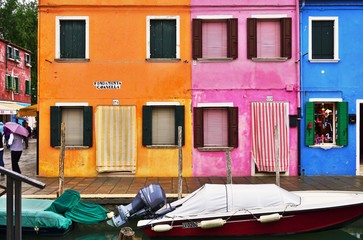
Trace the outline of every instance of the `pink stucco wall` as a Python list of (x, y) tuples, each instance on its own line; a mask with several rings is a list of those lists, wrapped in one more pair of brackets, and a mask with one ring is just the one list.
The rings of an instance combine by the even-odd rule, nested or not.
[[(289, 114), (297, 114), (297, 109), (299, 105), (298, 91), (299, 87), (299, 74), (297, 54), (298, 42), (296, 0), (285, 0), (281, 1), (275, 0), (253, 0), (249, 1), (225, 0), (218, 1), (192, 0), (192, 17), (211, 15), (229, 15), (238, 19), (238, 58), (228, 62), (207, 62), (193, 61), (192, 68), (192, 106), (196, 107), (198, 103), (209, 103), (232, 102), (239, 110), (239, 147), (231, 151), (232, 169), (233, 176), (248, 176), (252, 174), (251, 151), (251, 102), (261, 101), (265, 102), (267, 97), (271, 96), (274, 101), (289, 102)], [(292, 19), (292, 58), (282, 62), (254, 62), (247, 58), (246, 27), (246, 19), (256, 14), (285, 14)], [(193, 176), (226, 176), (226, 152), (203, 152), (193, 147)], [(289, 142), (290, 147), (289, 158), (289, 175), (297, 175), (297, 128), (289, 128)]]

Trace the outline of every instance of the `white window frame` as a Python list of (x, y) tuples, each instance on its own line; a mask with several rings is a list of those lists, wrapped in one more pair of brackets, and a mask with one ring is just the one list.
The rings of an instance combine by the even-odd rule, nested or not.
[[(7, 59), (15, 60), (14, 59), (14, 54), (13, 47), (9, 45), (7, 45), (7, 50), (6, 54), (7, 54)], [(11, 54), (10, 57), (8, 54)]]
[(152, 59), (150, 58), (151, 54), (150, 37), (150, 32), (151, 20), (176, 20), (176, 59), (180, 59), (180, 16), (147, 16), (146, 19), (146, 49), (147, 47), (146, 55), (146, 59)]
[(26, 53), (25, 54), (25, 64), (26, 66), (31, 67), (31, 58), (30, 54)]
[[(308, 53), (309, 61), (312, 62), (337, 62), (340, 60), (339, 57), (339, 26), (338, 17), (336, 16), (320, 16), (318, 17), (314, 16), (310, 16), (309, 18), (308, 35), (309, 33), (308, 44)], [(312, 22), (315, 21), (334, 21), (334, 58), (332, 59), (313, 59), (312, 56)]]
[(19, 49), (15, 48), (13, 48), (13, 59), (18, 62), (22, 61), (21, 60), (20, 53)]
[(56, 16), (56, 39), (56, 47), (55, 51), (56, 55), (56, 59), (60, 59), (60, 21), (63, 20), (84, 20), (85, 22), (85, 29), (86, 33), (85, 40), (85, 59), (89, 59), (89, 17), (87, 16)]

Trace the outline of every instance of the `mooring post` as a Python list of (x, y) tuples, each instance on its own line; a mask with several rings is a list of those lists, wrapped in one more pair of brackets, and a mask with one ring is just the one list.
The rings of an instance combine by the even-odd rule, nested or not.
[(118, 240), (130, 240), (134, 239), (134, 236), (135, 232), (131, 229), (133, 228), (128, 227), (124, 227), (122, 228), (121, 229), (119, 235)]

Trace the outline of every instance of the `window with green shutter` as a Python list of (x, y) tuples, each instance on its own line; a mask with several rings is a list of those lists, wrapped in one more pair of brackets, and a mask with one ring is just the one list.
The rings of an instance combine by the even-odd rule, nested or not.
[(14, 77), (14, 91), (15, 93), (19, 93), (20, 91), (20, 85), (19, 78), (18, 77)]
[(306, 111), (305, 118), (305, 145), (310, 146), (314, 145), (316, 146), (335, 145), (344, 146), (348, 144), (348, 102), (308, 102), (305, 106)]
[(142, 142), (144, 146), (159, 146), (178, 145), (178, 127), (181, 126), (182, 128), (182, 144), (184, 145), (185, 140), (184, 117), (184, 106), (143, 106), (142, 123), (143, 128), (142, 137)]
[(61, 20), (60, 23), (60, 58), (85, 58), (86, 44), (86, 20)]
[(29, 80), (26, 80), (25, 83), (25, 93), (26, 95), (30, 95), (31, 93), (31, 84)]
[(150, 20), (150, 58), (176, 58), (176, 20), (155, 20)]
[(61, 128), (61, 123), (64, 122), (65, 124), (65, 142), (66, 146), (73, 146), (71, 147), (83, 146), (92, 147), (93, 138), (93, 132), (92, 128), (93, 124), (93, 115), (92, 106), (88, 106), (70, 107), (66, 106), (62, 107), (58, 106), (51, 106), (50, 109), (50, 135), (51, 143), (50, 141), (51, 147), (60, 146)]
[(5, 84), (6, 90), (12, 90), (13, 88), (13, 79), (10, 75), (6, 75), (6, 79), (5, 82), (6, 80)]

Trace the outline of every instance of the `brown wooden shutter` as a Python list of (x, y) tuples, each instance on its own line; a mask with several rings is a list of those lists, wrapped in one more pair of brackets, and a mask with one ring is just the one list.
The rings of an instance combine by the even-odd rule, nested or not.
[(194, 147), (196, 148), (205, 146), (204, 145), (204, 141), (203, 124), (203, 108), (200, 108), (196, 107), (193, 109), (194, 115), (194, 119), (193, 123), (194, 129), (193, 135), (194, 133)]
[(250, 59), (257, 57), (257, 20), (254, 18), (247, 18), (247, 58)]
[(236, 18), (232, 18), (234, 19), (228, 19), (227, 24), (227, 33), (228, 31), (227, 38), (228, 45), (227, 50), (227, 57), (235, 59), (238, 57), (238, 19)]
[(192, 55), (193, 59), (202, 58), (202, 19), (193, 19), (192, 22), (192, 42), (193, 40), (192, 47)]
[(286, 57), (290, 59), (292, 56), (292, 23), (291, 18), (282, 18), (281, 21), (281, 57)]
[(234, 147), (234, 148), (238, 147), (238, 107), (229, 107), (228, 110), (228, 146), (230, 147)]

